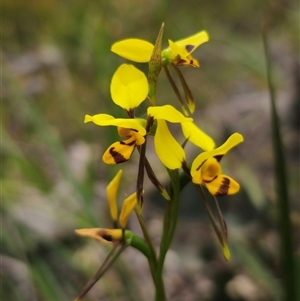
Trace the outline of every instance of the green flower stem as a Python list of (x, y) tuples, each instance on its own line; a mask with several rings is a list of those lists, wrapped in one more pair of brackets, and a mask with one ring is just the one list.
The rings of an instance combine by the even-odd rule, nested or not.
[[(142, 216), (138, 211), (138, 209), (135, 209), (136, 215), (138, 219), (140, 225), (143, 232), (144, 238), (146, 240), (142, 240), (143, 242), (143, 246), (139, 244), (141, 244), (142, 243), (137, 241), (139, 240), (134, 241), (138, 243), (137, 245), (131, 245), (134, 247), (138, 246), (138, 247), (142, 246), (143, 247), (140, 251), (147, 257), (150, 269), (151, 274), (154, 282), (155, 284), (155, 271), (157, 267), (157, 258), (155, 249), (146, 224), (143, 217)], [(146, 244), (147, 248), (147, 250), (145, 254), (144, 252), (144, 248), (145, 248), (144, 244)]]
[(161, 241), (160, 247), (160, 251), (156, 273), (156, 285), (157, 283), (156, 292), (156, 301), (165, 300), (165, 290), (163, 280), (163, 270), (165, 258), (168, 251), (172, 242), (176, 227), (178, 218), (179, 197), (180, 191), (180, 185), (179, 170), (168, 170), (169, 175), (171, 180), (172, 191), (171, 192), (171, 201), (167, 202), (164, 217), (163, 231)]
[(145, 240), (138, 236), (133, 234), (130, 237), (130, 246), (138, 250), (149, 259), (150, 258), (151, 260), (151, 252), (148, 245), (145, 241)]

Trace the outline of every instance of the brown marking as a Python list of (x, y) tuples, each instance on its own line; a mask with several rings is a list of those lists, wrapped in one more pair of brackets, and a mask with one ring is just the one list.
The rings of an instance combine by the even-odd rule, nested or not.
[(222, 181), (222, 183), (217, 192), (215, 195), (218, 196), (227, 195), (229, 190), (230, 180), (231, 179), (229, 179), (225, 177), (224, 177)]
[(217, 174), (215, 177), (214, 176), (212, 180), (203, 180), (204, 183), (210, 183), (215, 180), (218, 176)]
[(116, 151), (115, 152), (115, 147), (112, 147), (109, 151), (109, 152), (113, 158), (114, 160), (117, 164), (120, 163), (126, 162), (127, 160), (122, 154)]
[(215, 159), (219, 162), (220, 162), (223, 156), (223, 154), (219, 155), (214, 156)]
[(124, 141), (120, 141), (120, 144), (123, 145), (131, 146), (135, 144), (135, 140), (133, 140), (133, 141), (129, 143), (125, 143)]
[(180, 59), (177, 61), (176, 61), (175, 65), (181, 66), (186, 64), (186, 60)]
[(195, 48), (194, 45), (186, 45), (185, 48), (189, 53)]
[(107, 234), (103, 234), (102, 237), (103, 239), (108, 241), (111, 242), (113, 241), (113, 237), (111, 235)]
[(199, 164), (199, 167), (195, 170), (198, 171), (200, 169), (207, 160), (204, 160), (200, 166)]

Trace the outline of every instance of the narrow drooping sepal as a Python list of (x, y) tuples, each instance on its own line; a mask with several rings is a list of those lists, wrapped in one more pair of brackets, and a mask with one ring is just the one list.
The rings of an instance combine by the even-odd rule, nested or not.
[(167, 191), (161, 183), (160, 183), (151, 167), (151, 166), (146, 157), (145, 159), (145, 168), (149, 179), (152, 183), (158, 190), (165, 199), (169, 201), (171, 199)]
[(195, 110), (195, 103), (194, 98), (191, 91), (188, 86), (188, 85), (185, 80), (181, 72), (177, 66), (175, 65), (173, 65), (174, 69), (175, 69), (182, 86), (182, 87), (184, 91), (185, 96), (186, 104), (188, 108), (190, 113), (193, 114)]
[(175, 94), (176, 95), (179, 102), (181, 108), (184, 114), (184, 115), (188, 116), (189, 115), (188, 112), (185, 107), (185, 103), (181, 94), (178, 88), (176, 83), (173, 78), (172, 74), (169, 69), (168, 66), (169, 65), (164, 65), (164, 69), (168, 79)]

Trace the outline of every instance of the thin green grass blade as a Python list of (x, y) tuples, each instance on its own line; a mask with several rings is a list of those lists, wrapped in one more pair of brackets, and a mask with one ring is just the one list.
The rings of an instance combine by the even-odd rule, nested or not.
[(270, 58), (267, 38), (266, 27), (263, 27), (263, 41), (265, 54), (267, 79), (270, 96), (271, 110), (271, 116), (272, 136), (274, 157), (275, 177), (275, 186), (277, 190), (278, 224), (280, 233), (281, 251), (281, 267), (283, 275), (283, 283), (285, 291), (285, 296), (284, 300), (296, 300), (296, 276), (294, 260), (292, 237), (292, 230), (290, 218), (290, 210), (288, 190), (288, 182), (286, 168), (284, 149), (282, 139), (280, 128), (280, 124), (275, 101), (275, 91), (272, 79), (271, 61)]

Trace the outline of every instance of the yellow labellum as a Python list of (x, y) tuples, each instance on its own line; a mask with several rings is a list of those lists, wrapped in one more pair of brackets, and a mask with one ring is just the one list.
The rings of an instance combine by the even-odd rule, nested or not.
[(115, 229), (95, 228), (88, 228), (84, 229), (76, 229), (75, 232), (77, 235), (89, 237), (97, 240), (105, 244), (111, 245), (121, 241), (123, 237), (122, 230), (120, 229)]
[(193, 162), (191, 168), (191, 175), (194, 179), (194, 176), (196, 172), (202, 165), (206, 160), (212, 157), (223, 155), (225, 155), (230, 149), (234, 147), (240, 143), (244, 140), (242, 135), (238, 133), (233, 133), (227, 140), (224, 144), (217, 148), (212, 150), (206, 151), (198, 155)]
[(128, 139), (123, 141), (119, 141), (112, 144), (105, 152), (102, 157), (103, 162), (107, 164), (111, 164), (112, 165), (121, 163), (125, 162), (130, 159), (131, 156), (136, 146), (135, 137), (133, 136)]

